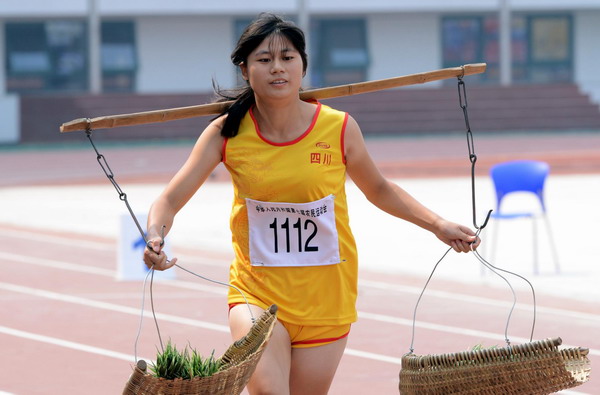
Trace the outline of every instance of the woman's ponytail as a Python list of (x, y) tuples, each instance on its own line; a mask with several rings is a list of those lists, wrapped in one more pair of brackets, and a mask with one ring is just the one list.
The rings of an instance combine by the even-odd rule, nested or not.
[(233, 101), (233, 103), (222, 112), (217, 118), (223, 115), (228, 114), (220, 134), (226, 138), (231, 138), (236, 136), (242, 119), (254, 104), (255, 102), (254, 92), (250, 86), (245, 87), (234, 91), (225, 91), (221, 90), (217, 87), (215, 91), (219, 97), (218, 102), (225, 101)]

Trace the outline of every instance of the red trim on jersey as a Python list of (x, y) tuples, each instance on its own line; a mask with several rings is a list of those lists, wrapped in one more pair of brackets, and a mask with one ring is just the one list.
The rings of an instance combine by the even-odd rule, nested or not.
[(349, 114), (345, 112), (345, 116), (342, 128), (341, 135), (341, 139), (340, 144), (341, 142), (342, 159), (344, 164), (346, 164), (345, 147), (345, 136), (346, 128), (349, 116)]
[(249, 112), (254, 124), (257, 135), (265, 142), (271, 145), (278, 146), (285, 146), (292, 145), (298, 142), (311, 132), (315, 125), (317, 121), (321, 108), (321, 103), (317, 102), (317, 107), (311, 123), (306, 131), (302, 135), (297, 138), (293, 140), (288, 142), (280, 143), (273, 142), (264, 137), (261, 133), (256, 119), (253, 112), (253, 108), (250, 109)]
[(224, 138), (224, 139), (221, 150), (222, 152), (222, 162), (225, 163), (226, 161), (226, 149), (227, 143), (229, 139), (228, 138)]

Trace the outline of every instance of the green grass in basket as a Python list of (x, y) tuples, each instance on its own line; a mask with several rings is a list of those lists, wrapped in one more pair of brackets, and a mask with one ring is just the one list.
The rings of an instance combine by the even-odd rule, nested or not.
[(155, 363), (152, 363), (151, 370), (156, 377), (163, 378), (171, 380), (176, 378), (189, 379), (195, 377), (208, 377), (215, 373), (219, 370), (220, 364), (218, 360), (214, 358), (214, 350), (208, 358), (204, 358), (195, 350), (189, 351), (187, 347), (182, 351), (178, 350), (169, 340), (163, 352), (157, 352), (157, 358)]
[(214, 349), (208, 358), (203, 359), (199, 353), (193, 349), (189, 362), (190, 373), (192, 377), (207, 377), (212, 375), (218, 371), (220, 367), (220, 363), (214, 356)]
[(486, 349), (495, 349), (499, 347), (497, 345), (487, 346), (483, 346), (483, 344), (479, 343), (472, 347), (469, 351), (478, 351)]

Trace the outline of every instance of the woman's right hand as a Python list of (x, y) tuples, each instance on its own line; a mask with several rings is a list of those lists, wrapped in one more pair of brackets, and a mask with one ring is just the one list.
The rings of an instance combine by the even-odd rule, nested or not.
[(147, 246), (144, 250), (143, 261), (149, 269), (155, 268), (153, 269), (161, 271), (168, 269), (176, 264), (177, 258), (169, 260), (166, 255), (162, 249), (163, 245), (163, 239), (160, 237), (155, 237), (148, 240)]

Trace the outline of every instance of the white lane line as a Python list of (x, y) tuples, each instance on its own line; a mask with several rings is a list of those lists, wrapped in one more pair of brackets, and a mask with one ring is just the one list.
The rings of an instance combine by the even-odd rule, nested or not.
[(57, 269), (104, 276), (114, 277), (117, 272), (111, 270), (85, 265), (69, 263), (60, 261), (42, 258), (32, 257), (24, 255), (5, 252), (0, 252), (0, 259), (3, 260), (11, 260), (10, 261), (46, 267)]
[[(425, 293), (425, 297), (435, 297), (463, 302), (479, 304), (508, 309), (512, 307), (512, 302), (502, 301), (481, 297), (457, 293), (431, 289), (427, 289)], [(363, 280), (359, 280), (359, 286), (361, 286), (389, 291), (393, 291), (420, 295), (423, 289), (418, 287), (407, 286), (377, 281)], [(537, 313), (551, 314), (596, 322), (600, 325), (600, 315), (547, 307), (537, 305)], [(533, 313), (533, 305), (531, 304), (518, 302), (514, 309), (524, 310)]]
[(28, 231), (12, 229), (6, 234), (11, 237), (19, 237), (23, 239), (35, 241), (44, 242), (72, 247), (86, 248), (105, 251), (115, 247), (116, 243), (101, 242), (85, 240), (79, 240), (66, 237), (48, 234), (44, 234)]
[[(83, 305), (85, 306), (140, 316), (140, 309), (87, 299), (59, 293), (26, 287), (14, 284), (0, 282), (0, 289), (11, 291), (59, 301)], [(156, 313), (156, 318), (160, 320), (204, 328), (205, 329), (229, 333), (229, 327), (227, 326), (207, 322), (168, 314)], [(345, 352), (351, 355), (374, 360), (393, 363), (399, 363), (399, 359), (384, 355), (356, 350), (347, 348)], [(144, 311), (145, 316), (149, 316), (152, 312)]]
[(0, 333), (45, 343), (67, 348), (76, 350), (123, 360), (130, 362), (134, 362), (135, 358), (131, 355), (110, 350), (57, 338), (11, 328), (4, 326), (0, 326)]
[[(490, 332), (438, 324), (420, 321), (415, 321), (415, 327), (448, 333), (474, 337), (478, 339), (482, 338), (495, 340), (496, 341), (504, 339), (504, 334)], [(388, 316), (387, 315), (367, 313), (358, 311), (359, 319), (361, 318), (405, 326), (412, 327), (413, 323), (412, 319), (406, 319)], [(528, 338), (508, 336), (512, 342), (525, 343), (529, 342)], [(600, 350), (589, 349), (589, 354), (592, 355), (600, 356)], [(577, 348), (579, 347), (566, 344), (562, 344), (562, 347), (569, 348)], [(418, 338), (416, 342), (418, 345)]]
[[(106, 310), (133, 315), (139, 317), (141, 314), (141, 309), (110, 303), (64, 294), (8, 283), (0, 282), (0, 288), (8, 291), (20, 293), (58, 301), (70, 303)], [(216, 331), (229, 333), (229, 327), (225, 325), (221, 325), (174, 315), (161, 313), (156, 313), (157, 318), (165, 321), (193, 326)], [(144, 310), (144, 317), (150, 317), (152, 312), (148, 310)]]
[[(64, 236), (46, 235), (28, 231), (18, 230), (10, 230), (9, 237), (17, 237), (28, 240), (44, 242), (71, 247), (84, 248), (108, 252), (115, 251), (118, 247), (117, 241), (111, 242), (107, 242), (83, 240), (75, 240)], [(230, 259), (220, 260), (180, 254), (179, 253), (175, 255), (180, 259), (180, 262), (192, 262), (210, 266), (223, 266), (224, 262), (229, 265)]]
[[(116, 278), (116, 271), (100, 268), (29, 256), (4, 252), (0, 252), (0, 259), (41, 266), (84, 273), (101, 275), (107, 277)], [(512, 306), (512, 302), (499, 301), (493, 299), (474, 296), (431, 289), (427, 291), (427, 296), (436, 297), (445, 299), (496, 307), (508, 309)], [(390, 291), (408, 293), (418, 295), (422, 292), (422, 288), (400, 285), (378, 281), (364, 280), (359, 280), (359, 286)], [(600, 324), (600, 315), (579, 312), (542, 306), (537, 306), (537, 313), (550, 314), (590, 321)], [(226, 287), (219, 287), (192, 282), (177, 280), (168, 280), (160, 283), (177, 287), (202, 291), (222, 295), (227, 293)], [(514, 307), (517, 309), (532, 312), (534, 307), (529, 304), (519, 303)]]
[[(32, 295), (44, 298), (66, 302), (138, 316), (140, 315), (140, 310), (135, 308), (109, 303), (48, 291), (26, 287), (14, 284), (0, 282), (0, 289)], [(450, 333), (471, 336), (478, 338), (502, 339), (503, 335), (495, 333), (473, 330), (430, 323), (417, 321), (416, 326), (421, 328)], [(188, 318), (161, 313), (157, 313), (156, 317), (161, 320), (198, 327), (221, 332), (229, 333), (229, 328), (226, 326)], [(359, 317), (378, 321), (408, 326), (412, 326), (412, 320), (397, 318), (383, 315), (359, 312)], [(355, 350), (351, 349), (347, 349), (348, 354), (365, 358), (394, 363), (398, 362), (398, 358)], [(513, 338), (512, 341), (527, 342), (529, 339), (519, 338)], [(590, 349), (590, 355), (600, 355), (600, 351)], [(147, 317), (152, 312), (146, 311), (144, 313)], [(574, 346), (562, 345), (565, 347), (573, 348)]]
[(353, 349), (346, 348), (344, 354), (362, 358), (371, 359), (383, 362), (386, 362), (398, 365), (401, 365), (401, 358), (386, 356), (369, 352), (361, 351)]
[[(487, 332), (417, 321), (417, 326), (424, 328), (443, 332), (475, 336), (497, 340), (505, 338), (503, 334)], [(106, 269), (90, 268), (84, 265), (72, 264), (20, 256), (20, 262), (38, 264), (51, 267), (108, 276), (107, 272), (115, 273)], [(34, 290), (41, 292), (36, 296), (48, 297), (41, 294), (52, 295), (63, 295), (59, 300), (75, 303), (76, 299), (81, 300), (80, 304), (104, 308), (100, 305), (111, 306), (117, 311), (139, 315), (140, 311), (138, 309), (66, 295), (52, 293), (48, 291)], [(412, 326), (412, 320), (405, 319), (384, 315), (363, 312), (359, 312), (359, 316), (365, 319), (398, 324), (406, 326)], [(176, 280), (170, 280), (164, 283), (183, 288), (199, 289), (214, 293), (225, 294), (224, 288), (209, 286), (203, 286), (193, 283), (183, 282)], [(370, 281), (363, 285), (386, 289), (404, 290), (406, 292), (419, 293), (422, 291), (416, 287), (398, 286), (388, 283), (374, 282)], [(485, 301), (496, 303), (501, 303), (504, 308), (511, 305), (489, 299), (474, 297), (466, 295), (457, 296), (466, 300), (479, 300), (479, 304)], [(451, 298), (458, 295), (442, 291), (431, 291), (432, 295), (435, 292), (437, 297)], [(527, 338), (515, 337), (510, 340), (521, 342), (529, 342)], [(15, 254), (0, 253), (0, 258), (4, 257), (14, 259)], [(600, 350), (590, 349), (590, 355), (600, 355)], [(170, 322), (186, 323), (178, 320), (189, 320), (183, 317), (179, 317)], [(220, 331), (229, 332), (228, 327), (222, 325)], [(157, 318), (161, 315), (165, 320), (168, 315), (157, 313)], [(0, 289), (3, 284), (12, 285), (6, 283), (0, 283)], [(590, 315), (594, 320), (597, 316)], [(204, 323), (209, 326), (216, 324)], [(575, 346), (562, 345), (570, 348)], [(66, 300), (61, 298), (71, 298), (71, 300)], [(145, 311), (145, 316), (151, 312)], [(538, 312), (542, 308), (538, 307)]]
[[(490, 306), (495, 306), (505, 308), (510, 308), (513, 303), (468, 295), (435, 290), (427, 290), (427, 296), (436, 297), (471, 303), (477, 303)], [(73, 247), (74, 243), (73, 239), (62, 236), (48, 235), (41, 234), (29, 231), (17, 230), (11, 230), (9, 235), (37, 241), (48, 242)], [(415, 294), (421, 294), (422, 288), (398, 285), (384, 282), (367, 280), (359, 280), (359, 285), (371, 288)], [(600, 315), (579, 312), (541, 306), (537, 306), (537, 311), (540, 313), (552, 314), (597, 322), (600, 323)], [(99, 275), (104, 270), (112, 276), (116, 275), (115, 271), (110, 271), (105, 269), (95, 268), (84, 269), (78, 270), (75, 266), (86, 267), (82, 265), (77, 265), (60, 262), (45, 260), (45, 266), (68, 270), (72, 270), (94, 274), (95, 269)], [(116, 248), (115, 243), (80, 240), (75, 243), (78, 247), (100, 250), (108, 250)], [(16, 254), (0, 253), (0, 257), (5, 256), (24, 263), (34, 263), (32, 262), (23, 262), (27, 257), (22, 256), (18, 259)], [(516, 309), (532, 311), (534, 305), (527, 303), (519, 303), (515, 307)], [(223, 262), (201, 259), (201, 263), (213, 266), (221, 266)], [(192, 258), (184, 255), (179, 257), (184, 261), (197, 261), (199, 258)], [(210, 293), (210, 287), (203, 289)], [(188, 287), (187, 285), (181, 284), (182, 287)]]
[[(103, 276), (105, 277), (116, 278), (117, 274), (114, 270), (99, 268), (91, 266), (70, 263), (48, 259), (27, 256), (23, 255), (4, 252), (0, 252), (0, 259), (22, 263), (57, 269)], [(203, 291), (220, 295), (226, 295), (228, 290), (223, 287), (219, 287), (200, 284), (186, 281), (176, 280), (162, 280), (160, 284), (166, 284), (181, 288)]]

